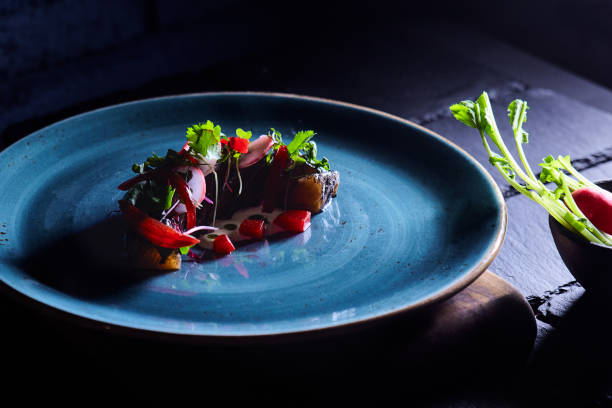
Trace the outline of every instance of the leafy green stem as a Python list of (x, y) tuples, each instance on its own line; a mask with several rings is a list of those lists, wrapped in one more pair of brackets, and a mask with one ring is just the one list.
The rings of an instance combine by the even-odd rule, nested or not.
[[(569, 156), (560, 156), (556, 160), (550, 155), (539, 165), (543, 168), (538, 179), (531, 168), (522, 145), (528, 143), (528, 133), (522, 128), (526, 120), (526, 113), (529, 108), (526, 101), (516, 99), (508, 106), (508, 114), (515, 138), (520, 164), (514, 158), (504, 142), (495, 120), (487, 93), (483, 92), (476, 101), (463, 101), (450, 107), (451, 111), (456, 119), (465, 124), (478, 130), (491, 163), (514, 189), (545, 208), (550, 215), (567, 229), (581, 235), (588, 241), (612, 245), (612, 237), (598, 229), (582, 213), (573, 198), (572, 191), (584, 186), (598, 187), (580, 174), (571, 164)], [(557, 186), (556, 190), (550, 191), (543, 183), (554, 182)], [(500, 154), (494, 152), (487, 138), (499, 149)]]

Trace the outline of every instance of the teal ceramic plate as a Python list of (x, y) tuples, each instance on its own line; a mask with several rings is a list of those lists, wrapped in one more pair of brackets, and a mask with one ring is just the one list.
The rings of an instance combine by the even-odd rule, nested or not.
[[(375, 110), (334, 101), (292, 95), (257, 93), (210, 93), (158, 98), (111, 106), (64, 120), (34, 133), (0, 153), (0, 273), (4, 284), (38, 303), (103, 326), (205, 338), (244, 337), (302, 333), (366, 323), (385, 316), (421, 308), (454, 294), (479, 276), (493, 260), (503, 242), (506, 220), (504, 200), (492, 179), (474, 159), (444, 138), (402, 119)], [(115, 187), (131, 175), (131, 166), (154, 152), (164, 155), (168, 148), (179, 149), (183, 143), (186, 126), (209, 118), (229, 132), (239, 127), (263, 134), (272, 126), (287, 136), (300, 129), (316, 129), (320, 155), (326, 156), (341, 176), (338, 196), (325, 212), (313, 217), (312, 226), (305, 234), (247, 245), (226, 258), (202, 262), (184, 262), (181, 271), (158, 274), (125, 271), (114, 212), (122, 193)]]

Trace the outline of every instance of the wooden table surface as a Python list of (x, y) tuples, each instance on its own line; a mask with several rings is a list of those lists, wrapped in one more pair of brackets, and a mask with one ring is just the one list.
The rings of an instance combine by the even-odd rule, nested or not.
[[(610, 304), (585, 292), (565, 267), (556, 250), (547, 225), (547, 215), (543, 209), (511, 189), (488, 163), (481, 141), (475, 131), (456, 122), (449, 114), (448, 106), (462, 99), (474, 99), (484, 90), (488, 91), (498, 117), (503, 119), (508, 102), (516, 98), (526, 99), (531, 107), (526, 127), (531, 136), (525, 154), (536, 165), (547, 154), (570, 154), (577, 168), (592, 180), (612, 178), (612, 92), (518, 50), (463, 27), (434, 27), (425, 23), (375, 33), (363, 32), (348, 39), (331, 41), (323, 48), (303, 48), (298, 51), (274, 50), (250, 58), (234, 56), (224, 62), (189, 72), (170, 72), (117, 88), (53, 109), (51, 102), (60, 84), (75, 72), (49, 71), (49, 85), (40, 89), (38, 96), (44, 100), (35, 115), (16, 106), (2, 113), (2, 147), (53, 121), (99, 106), (144, 97), (187, 92), (225, 90), (253, 90), (286, 92), (330, 98), (372, 107), (409, 119), (438, 133), (464, 148), (487, 168), (498, 182), (505, 196), (509, 213), (507, 234), (503, 247), (490, 270), (516, 287), (530, 303), (537, 318), (538, 334), (533, 351), (525, 366), (509, 374), (492, 360), (483, 379), (473, 382), (458, 378), (455, 387), (431, 387), (430, 394), (420, 393), (415, 406), (490, 407), (528, 406), (533, 400), (544, 406), (609, 406), (612, 401), (611, 337), (609, 327)], [(380, 387), (380, 399), (395, 396), (406, 402), (412, 401), (409, 386), (398, 381)], [(19, 328), (15, 316), (26, 312), (10, 300), (4, 299), (4, 318), (10, 320), (9, 330)], [(86, 65), (78, 68), (77, 82), (96, 81), (104, 73)], [(11, 333), (10, 346), (22, 354), (19, 334)], [(140, 43), (134, 46), (143, 54), (155, 44)], [(110, 53), (100, 61), (107, 64), (121, 56)], [(248, 380), (237, 374), (229, 380), (239, 384)], [(328, 383), (323, 396), (334, 395), (333, 387)], [(500, 123), (502, 132), (509, 136), (508, 125)], [(159, 373), (163, 376), (175, 376), (181, 373)], [(27, 93), (23, 104), (32, 104)]]

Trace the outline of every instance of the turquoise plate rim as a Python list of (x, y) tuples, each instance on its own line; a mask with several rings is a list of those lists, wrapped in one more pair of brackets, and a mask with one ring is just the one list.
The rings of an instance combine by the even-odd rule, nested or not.
[(147, 338), (153, 337), (160, 339), (216, 342), (220, 341), (224, 343), (238, 341), (277, 340), (321, 335), (346, 331), (382, 322), (398, 316), (425, 309), (449, 298), (466, 287), (478, 278), (494, 260), (503, 245), (507, 228), (507, 207), (499, 186), (485, 168), (476, 159), (455, 143), (433, 131), (404, 118), (376, 109), (352, 103), (327, 98), (291, 93), (255, 91), (221, 91), (217, 92), (199, 92), (169, 95), (140, 99), (106, 106), (68, 117), (37, 130), (10, 145), (0, 152), (0, 157), (10, 150), (16, 149), (36, 135), (62, 123), (104, 111), (130, 105), (149, 101), (204, 96), (208, 97), (221, 96), (251, 96), (274, 97), (309, 101), (361, 111), (392, 120), (413, 128), (449, 146), (466, 160), (476, 167), (489, 183), (493, 190), (500, 209), (496, 234), (479, 263), (462, 277), (450, 285), (420, 301), (401, 308), (385, 312), (375, 316), (363, 318), (330, 326), (267, 333), (227, 334), (212, 334), (188, 333), (145, 329), (121, 325), (80, 315), (73, 312), (54, 307), (13, 288), (0, 276), (1, 289), (3, 293), (36, 308), (44, 313), (50, 314), (61, 319), (76, 322), (85, 327)]

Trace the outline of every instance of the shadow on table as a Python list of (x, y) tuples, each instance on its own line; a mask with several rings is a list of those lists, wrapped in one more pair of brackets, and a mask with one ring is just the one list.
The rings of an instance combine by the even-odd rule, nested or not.
[[(62, 323), (52, 320), (43, 323), (46, 341), (42, 348), (34, 332), (27, 340), (38, 346), (33, 358), (37, 365), (48, 369), (28, 371), (28, 365), (20, 364), (29, 383), (45, 384), (58, 389), (66, 382), (85, 392), (99, 393), (101, 384), (112, 384), (112, 393), (125, 390), (146, 400), (168, 392), (185, 397), (198, 397), (200, 390), (206, 390), (207, 397), (228, 396), (230, 402), (262, 400), (286, 401), (287, 406), (318, 405), (323, 402), (359, 403), (368, 400), (401, 400), (412, 406), (447, 406), (460, 400), (474, 400), (475, 396), (496, 401), (491, 406), (501, 407), (500, 400), (524, 367), (535, 336), (535, 325), (529, 305), (516, 293), (492, 297), (505, 282), (487, 272), (488, 279), (494, 279), (494, 285), (483, 284), (481, 278), (459, 294), (419, 315), (401, 315), (367, 326), (327, 336), (255, 343), (238, 341), (231, 344), (207, 344), (178, 341), (149, 334), (146, 338), (83, 328), (69, 322)], [(63, 365), (70, 375), (61, 379), (53, 378), (55, 367)], [(38, 326), (19, 322), (27, 329)]]
[(612, 328), (610, 323), (612, 308), (611, 298), (605, 298), (600, 294), (591, 293), (587, 290), (572, 306), (563, 317), (559, 324), (542, 343), (535, 352), (529, 367), (528, 399), (549, 406), (570, 406), (574, 407), (591, 406), (612, 406)]

